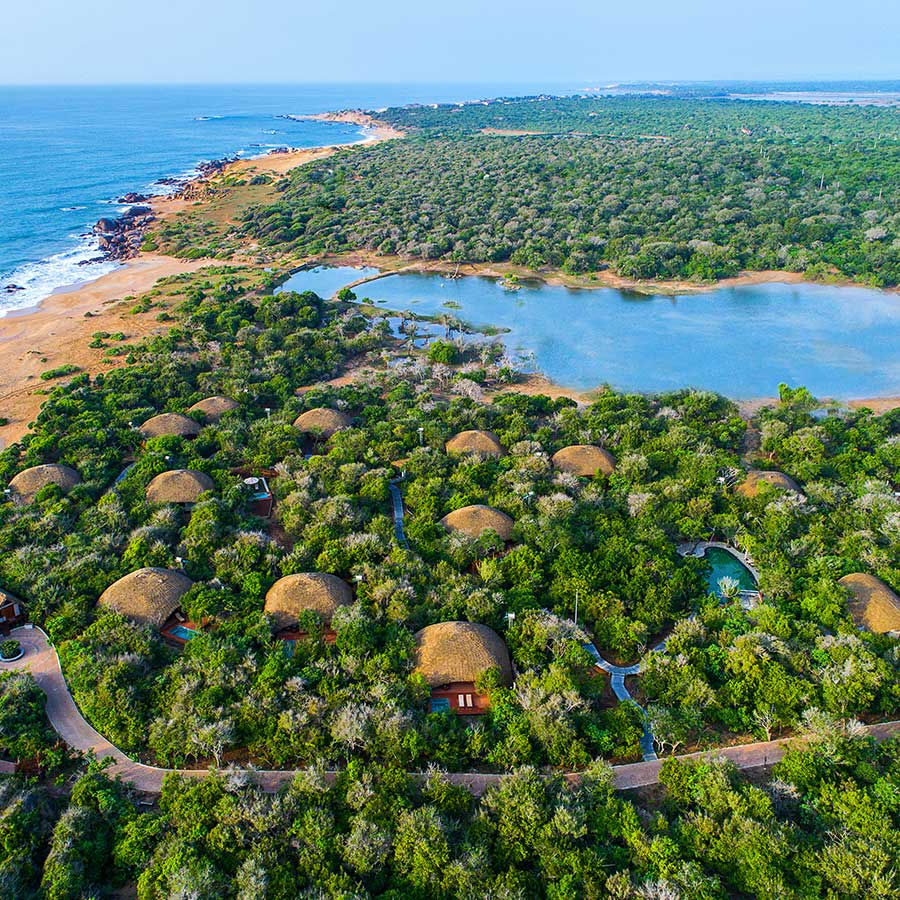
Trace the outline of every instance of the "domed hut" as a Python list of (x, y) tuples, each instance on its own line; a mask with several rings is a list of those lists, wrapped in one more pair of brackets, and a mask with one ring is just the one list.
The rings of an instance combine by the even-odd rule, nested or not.
[(467, 430), (457, 434), (446, 442), (445, 449), (448, 454), (471, 455), (483, 458), (500, 458), (506, 454), (506, 450), (500, 442), (497, 436), (491, 432), (480, 430)]
[(218, 422), (224, 414), (238, 408), (240, 404), (236, 401), (227, 397), (216, 395), (204, 399), (199, 401), (188, 408), (187, 412), (192, 413), (197, 412), (201, 413), (205, 420), (209, 422)]
[(560, 450), (553, 455), (552, 462), (555, 469), (580, 477), (590, 478), (595, 476), (598, 472), (608, 476), (615, 470), (615, 460), (611, 453), (595, 445), (571, 445)]
[(467, 506), (449, 513), (439, 521), (448, 531), (461, 533), (475, 539), (479, 538), (489, 529), (495, 531), (504, 542), (511, 541), (514, 523), (511, 517), (501, 511), (485, 505), (477, 505)]
[(125, 575), (106, 589), (98, 600), (98, 606), (110, 609), (140, 625), (148, 625), (159, 631), (165, 639), (177, 644), (183, 644), (197, 633), (197, 627), (187, 620), (181, 609), (181, 599), (193, 584), (192, 580), (179, 571), (156, 567), (145, 567)]
[(278, 637), (282, 639), (293, 640), (304, 636), (305, 632), (300, 628), (300, 618), (303, 613), (309, 611), (317, 613), (325, 627), (324, 640), (332, 642), (336, 635), (330, 627), (333, 614), (338, 607), (352, 604), (354, 598), (350, 586), (339, 577), (326, 573), (299, 573), (286, 576), (276, 581), (268, 591), (265, 599), (264, 612), (271, 617)]
[(750, 470), (744, 480), (735, 488), (736, 492), (747, 498), (753, 498), (758, 495), (761, 485), (768, 484), (781, 490), (788, 491), (800, 492), (800, 487), (793, 479), (780, 471), (768, 470)]
[(851, 616), (857, 627), (874, 633), (900, 636), (900, 597), (880, 579), (868, 573), (853, 573), (840, 578), (838, 582), (852, 593), (849, 605)]
[(42, 464), (24, 470), (13, 477), (9, 483), (11, 491), (25, 502), (30, 503), (41, 489), (49, 484), (54, 484), (59, 486), (63, 492), (67, 493), (82, 481), (81, 477), (77, 471), (69, 466), (58, 464)]
[(480, 714), (489, 709), (489, 698), (477, 691), (475, 683), (484, 672), (493, 667), (499, 669), (501, 683), (506, 686), (512, 685), (513, 673), (508, 651), (502, 639), (491, 629), (484, 625), (458, 621), (450, 621), (427, 626), (416, 633), (415, 672), (423, 675), (431, 688), (430, 711), (451, 710), (463, 715)]
[(163, 413), (152, 417), (143, 423), (138, 429), (146, 439), (164, 436), (179, 436), (190, 439), (195, 437), (201, 432), (201, 425), (193, 419), (179, 413)]
[(335, 433), (349, 427), (352, 420), (350, 416), (342, 412), (329, 408), (319, 407), (308, 410), (297, 417), (292, 426), (303, 433), (319, 437), (324, 440), (331, 438)]
[(24, 623), (26, 618), (20, 602), (17, 597), (0, 588), (0, 636), (5, 636), (9, 634), (12, 628), (16, 627)]
[(149, 501), (155, 503), (194, 504), (202, 493), (214, 490), (215, 486), (213, 480), (206, 474), (198, 471), (186, 469), (178, 469), (161, 473), (152, 479), (146, 490), (146, 496)]

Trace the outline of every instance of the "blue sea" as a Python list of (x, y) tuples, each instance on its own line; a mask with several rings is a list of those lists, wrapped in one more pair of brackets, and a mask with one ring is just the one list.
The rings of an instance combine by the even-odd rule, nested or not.
[[(157, 179), (189, 175), (200, 162), (232, 155), (257, 156), (281, 145), (300, 148), (355, 142), (365, 137), (357, 127), (343, 124), (285, 119), (279, 116), (311, 114), (349, 108), (375, 109), (410, 103), (449, 102), (550, 91), (566, 94), (576, 86), (530, 85), (380, 85), (326, 84), (281, 86), (0, 87), (0, 316), (10, 309), (31, 307), (61, 287), (94, 279), (117, 267), (109, 261), (78, 265), (97, 258), (97, 245), (89, 230), (98, 219), (123, 210), (115, 200), (127, 192), (164, 193)], [(7, 284), (18, 284), (25, 289), (6, 294)]]

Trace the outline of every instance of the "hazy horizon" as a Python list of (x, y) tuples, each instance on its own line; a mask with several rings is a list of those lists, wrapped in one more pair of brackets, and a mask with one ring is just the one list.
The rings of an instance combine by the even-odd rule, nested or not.
[(895, 42), (900, 29), (900, 5), (890, 8), (881, 0), (857, 0), (851, 8), (838, 0), (757, 0), (752, 9), (725, 8), (716, 0), (686, 0), (677, 6), (660, 0), (648, 0), (638, 8), (578, 0), (564, 0), (549, 10), (544, 2), (500, 0), (486, 8), (474, 0), (460, 0), (450, 8), (438, 8), (402, 0), (376, 8), (359, 0), (347, 0), (340, 9), (303, 7), (288, 0), (270, 0), (262, 11), (238, 0), (181, 0), (170, 13), (164, 4), (137, 8), (107, 0), (84, 0), (76, 6), (64, 0), (34, 0), (9, 12), (0, 39), (0, 83), (5, 85), (411, 83), (535, 83), (592, 85), (629, 82), (814, 81), (880, 81), (900, 77)]

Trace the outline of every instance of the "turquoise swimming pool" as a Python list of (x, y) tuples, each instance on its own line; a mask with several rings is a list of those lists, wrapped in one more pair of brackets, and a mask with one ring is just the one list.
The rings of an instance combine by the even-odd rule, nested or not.
[(717, 547), (709, 547), (704, 554), (704, 559), (709, 563), (710, 567), (707, 577), (707, 583), (709, 592), (721, 597), (719, 585), (720, 580), (726, 576), (735, 579), (738, 583), (740, 590), (756, 590), (757, 586), (753, 575), (743, 563), (727, 550)]
[(187, 641), (195, 637), (200, 632), (182, 625), (178, 625), (170, 629), (169, 633), (174, 637)]

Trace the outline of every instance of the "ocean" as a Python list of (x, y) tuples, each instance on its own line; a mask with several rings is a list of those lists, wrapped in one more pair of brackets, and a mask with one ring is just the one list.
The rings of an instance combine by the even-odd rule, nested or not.
[[(97, 244), (89, 231), (97, 220), (125, 209), (115, 201), (125, 193), (164, 193), (157, 179), (189, 175), (200, 162), (232, 155), (258, 156), (278, 146), (308, 147), (357, 142), (365, 137), (357, 127), (345, 124), (285, 119), (278, 116), (318, 113), (348, 108), (374, 109), (410, 103), (453, 102), (478, 98), (576, 90), (577, 86), (487, 84), (447, 85), (319, 84), (315, 85), (245, 86), (0, 87), (0, 317), (10, 310), (32, 307), (59, 288), (95, 279), (118, 266), (113, 261), (90, 262), (98, 257)], [(11, 292), (4, 289), (12, 283), (24, 289)]]

